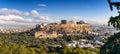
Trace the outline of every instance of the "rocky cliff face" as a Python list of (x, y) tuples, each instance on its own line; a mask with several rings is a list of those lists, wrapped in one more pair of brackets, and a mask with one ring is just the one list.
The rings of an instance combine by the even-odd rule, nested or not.
[(89, 24), (76, 24), (70, 23), (72, 24), (68, 23), (70, 24), (57, 24), (45, 25), (43, 24), (36, 27), (37, 31), (35, 33), (35, 37), (38, 38), (48, 38), (53, 37), (62, 36), (63, 34), (72, 35), (72, 34), (77, 35), (84, 31), (87, 32), (91, 32), (91, 29)]

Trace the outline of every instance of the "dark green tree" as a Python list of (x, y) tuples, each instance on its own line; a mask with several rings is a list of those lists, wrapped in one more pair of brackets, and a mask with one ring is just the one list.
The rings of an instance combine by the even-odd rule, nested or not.
[[(100, 54), (120, 54), (120, 32), (117, 33), (108, 38), (108, 41), (103, 45), (105, 46), (102, 46), (100, 50)], [(113, 6), (116, 7), (117, 11), (118, 9), (118, 13), (119, 15), (114, 17), (112, 16), (111, 16), (109, 21), (108, 22), (108, 26), (110, 26), (110, 25), (117, 29), (120, 29), (120, 10), (119, 12), (120, 8), (120, 2), (111, 2), (111, 0), (108, 0), (108, 2), (110, 6), (111, 10), (113, 10), (112, 6), (113, 8)]]

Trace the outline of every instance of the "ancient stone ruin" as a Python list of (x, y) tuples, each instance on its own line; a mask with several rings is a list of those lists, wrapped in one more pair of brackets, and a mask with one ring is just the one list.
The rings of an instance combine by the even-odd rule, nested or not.
[(51, 38), (61, 36), (65, 35), (63, 34), (70, 35), (79, 35), (83, 32), (89, 32), (87, 33), (91, 32), (90, 25), (86, 23), (83, 21), (78, 22), (74, 23), (73, 21), (61, 20), (61, 23), (60, 24), (56, 23), (46, 24), (36, 25), (35, 39), (36, 38)]

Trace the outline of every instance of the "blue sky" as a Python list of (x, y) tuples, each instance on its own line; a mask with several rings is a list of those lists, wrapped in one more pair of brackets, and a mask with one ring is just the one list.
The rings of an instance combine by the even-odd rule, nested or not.
[[(96, 22), (106, 24), (107, 22), (107, 21), (111, 15), (116, 15), (116, 12), (114, 11), (111, 12), (109, 6), (107, 2), (107, 0), (0, 0), (0, 17), (3, 18), (5, 17), (7, 19), (0, 19), (1, 21), (0, 23), (7, 24), (7, 23), (3, 21), (5, 21), (13, 23), (18, 23), (22, 22), (23, 24), (26, 23), (45, 23), (49, 21), (53, 22), (54, 21), (58, 21), (62, 19), (75, 20), (84, 20), (88, 22)], [(26, 16), (27, 15), (23, 15), (15, 12), (17, 12), (17, 11), (21, 13), (22, 11), (22, 13), (26, 13), (26, 12), (30, 14)], [(3, 12), (3, 10), (6, 10), (7, 9), (6, 13)], [(34, 12), (33, 14), (34, 16), (31, 16), (32, 12)], [(119, 0), (115, 0), (113, 1), (117, 1)], [(11, 12), (13, 13), (9, 13), (9, 11)], [(40, 21), (40, 22), (38, 21), (39, 19)], [(34, 17), (37, 16), (39, 17)], [(17, 20), (13, 20), (14, 19), (15, 19)], [(9, 18), (10, 16), (11, 18)], [(18, 19), (16, 18), (20, 18)], [(11, 21), (10, 19), (11, 19), (12, 19)], [(14, 10), (16, 11), (13, 11)], [(35, 12), (35, 15), (34, 14)], [(45, 20), (46, 19), (48, 20)], [(44, 21), (46, 22), (43, 22)]]

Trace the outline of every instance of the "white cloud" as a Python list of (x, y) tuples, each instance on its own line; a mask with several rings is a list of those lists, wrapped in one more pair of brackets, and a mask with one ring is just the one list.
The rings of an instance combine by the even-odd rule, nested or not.
[(78, 21), (83, 20), (87, 23), (94, 24), (107, 24), (108, 20), (109, 19), (99, 19), (101, 18), (96, 19), (86, 18), (82, 18), (79, 16), (73, 16), (73, 20)]
[(27, 12), (24, 12), (23, 15), (28, 16), (31, 14)]
[(11, 15), (0, 15), (0, 20), (9, 21), (14, 21), (19, 20), (23, 20), (23, 18), (19, 16)]
[(39, 16), (40, 14), (35, 10), (33, 10), (29, 13), (33, 16)]
[(46, 7), (48, 5), (44, 4), (38, 4), (38, 6), (42, 7)]
[(42, 15), (36, 10), (32, 10), (29, 12), (25, 12), (14, 9), (13, 9), (4, 8), (0, 9), (0, 24), (4, 24), (2, 23), (9, 24), (13, 23), (18, 24), (23, 24), (21, 23), (25, 24), (23, 23), (32, 24), (35, 23), (33, 24), (40, 23), (46, 23), (53, 22), (53, 21), (50, 17), (46, 15)]
[(16, 15), (17, 13), (18, 15), (22, 14), (22, 12), (15, 9), (11, 9), (4, 8), (0, 9), (0, 14), (5, 15), (12, 14)]

